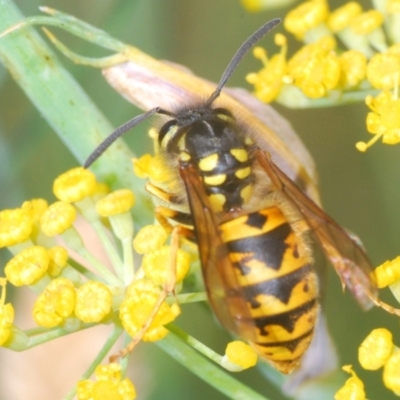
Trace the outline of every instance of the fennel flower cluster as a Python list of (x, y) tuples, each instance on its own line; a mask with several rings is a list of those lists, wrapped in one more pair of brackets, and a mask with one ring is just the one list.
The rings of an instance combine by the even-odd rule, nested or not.
[[(359, 347), (358, 352), (358, 360), (363, 369), (373, 371), (383, 368), (382, 378), (385, 387), (393, 392), (397, 395), (400, 395), (400, 349), (394, 345), (392, 332), (385, 328), (377, 328), (372, 330)], [(392, 260), (385, 262), (376, 268), (373, 273), (378, 289), (389, 287), (398, 302), (400, 302), (400, 256)], [(345, 365), (342, 369), (352, 375), (345, 383), (343, 387), (336, 393), (335, 400), (346, 400), (350, 399), (363, 400), (367, 399), (364, 389), (364, 384), (354, 371), (351, 365)]]
[[(0, 278), (1, 293), (0, 302), (0, 345), (11, 350), (22, 351), (49, 341), (49, 332), (52, 339), (100, 324), (113, 324), (119, 335), (125, 331), (132, 340), (131, 344), (112, 357), (109, 364), (98, 364), (95, 373), (95, 381), (89, 380), (86, 373), (70, 396), (77, 394), (78, 400), (101, 399), (105, 398), (119, 400), (130, 400), (136, 398), (136, 390), (131, 380), (125, 376), (125, 368), (117, 361), (129, 354), (140, 340), (152, 342), (163, 339), (169, 332), (166, 326), (176, 319), (181, 311), (179, 304), (185, 302), (184, 298), (177, 299), (195, 253), (191, 249), (173, 248), (168, 244), (169, 236), (163, 227), (152, 224), (144, 226), (135, 235), (134, 228), (134, 215), (131, 211), (135, 203), (135, 194), (129, 189), (120, 189), (111, 192), (107, 186), (97, 181), (93, 172), (78, 166), (57, 177), (54, 182), (53, 191), (57, 199), (52, 205), (42, 198), (23, 202), (22, 207), (0, 211), (0, 246), (8, 248), (13, 256), (4, 268), (5, 277)], [(25, 331), (14, 325), (14, 306), (6, 301), (6, 291), (7, 283), (16, 287), (28, 286), (37, 296), (31, 312), (38, 328)], [(256, 364), (257, 357), (251, 347), (241, 342), (231, 342), (225, 356), (219, 356), (220, 365), (230, 370), (242, 370)], [(97, 235), (110, 261), (111, 269), (85, 246), (85, 235)], [(136, 171), (141, 164), (141, 174), (148, 174), (155, 170), (151, 155), (147, 155), (134, 165)], [(136, 259), (142, 256), (140, 265), (136, 267)], [(82, 231), (82, 221), (86, 228)]]
[[(135, 195), (128, 188), (110, 192), (106, 186), (98, 182), (92, 172), (79, 167), (60, 175), (54, 182), (53, 191), (58, 200), (50, 205), (43, 198), (26, 201), (21, 208), (0, 211), (0, 245), (9, 249), (14, 256), (4, 267), (5, 278), (1, 281), (3, 287), (0, 312), (0, 341), (2, 346), (15, 350), (22, 350), (41, 343), (37, 335), (33, 338), (13, 324), (13, 306), (9, 303), (5, 304), (5, 288), (6, 282), (17, 287), (27, 286), (35, 292), (37, 297), (32, 310), (33, 319), (42, 330), (42, 335), (59, 328), (70, 333), (99, 324), (121, 324), (132, 338), (139, 334), (138, 340), (153, 341), (162, 339), (168, 332), (164, 326), (174, 320), (180, 313), (180, 308), (176, 302), (166, 303), (167, 294), (163, 292), (170, 248), (166, 244), (167, 234), (154, 225), (148, 225), (135, 237), (136, 247), (144, 249), (146, 264), (145, 268), (141, 266), (135, 271), (133, 253), (134, 226), (131, 211), (135, 201)], [(96, 234), (102, 243), (113, 268), (109, 268), (85, 247), (85, 234), (78, 229), (78, 220), (85, 220), (91, 227), (91, 234)], [(132, 383), (125, 380), (105, 379), (96, 372), (97, 379), (101, 381), (102, 390), (119, 391), (122, 396), (108, 398), (134, 399), (135, 391)], [(178, 249), (176, 281), (182, 280), (188, 271), (190, 258), (185, 251)], [(79, 384), (78, 399), (93, 398), (83, 393), (97, 390), (98, 384)], [(148, 241), (142, 234), (143, 230), (151, 231), (152, 240)], [(153, 316), (145, 331), (141, 331), (149, 315)], [(118, 251), (117, 242), (122, 250), (122, 256)], [(163, 251), (163, 258), (156, 255)]]
[[(292, 55), (288, 55), (287, 37), (279, 33), (275, 35), (275, 44), (281, 48), (277, 54), (268, 56), (266, 51), (258, 46), (254, 51), (254, 55), (262, 62), (263, 66), (259, 71), (248, 74), (247, 79), (254, 87), (255, 95), (264, 102), (276, 101), (291, 107), (306, 107), (341, 104), (364, 100), (369, 109), (366, 120), (366, 126), (369, 133), (373, 135), (369, 141), (356, 143), (357, 150), (364, 152), (380, 138), (384, 144), (396, 144), (400, 142), (400, 101), (398, 92), (400, 68), (400, 4), (398, 0), (373, 0), (374, 7), (365, 11), (358, 2), (352, 1), (331, 11), (327, 0), (309, 0), (300, 4), (290, 11), (284, 19), (284, 28), (304, 45)], [(251, 9), (257, 1), (242, 0)]]

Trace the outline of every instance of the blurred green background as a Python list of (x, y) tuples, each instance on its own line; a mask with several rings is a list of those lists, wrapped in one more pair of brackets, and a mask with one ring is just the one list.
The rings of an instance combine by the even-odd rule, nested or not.
[[(320, 178), (320, 187), (324, 208), (341, 224), (360, 236), (375, 265), (399, 255), (400, 193), (398, 186), (400, 171), (397, 167), (400, 154), (400, 147), (377, 144), (365, 154), (358, 153), (353, 145), (360, 140), (368, 140), (365, 124), (366, 106), (361, 104), (327, 109), (291, 110), (276, 106), (280, 113), (289, 119), (315, 159)], [(245, 38), (268, 19), (285, 16), (287, 9), (279, 9), (257, 14), (248, 14), (236, 0), (140, 0), (122, 1), (114, 0), (78, 1), (48, 0), (45, 5), (62, 10), (106, 31), (125, 42), (130, 43), (157, 58), (165, 59), (187, 66), (197, 74), (210, 80), (217, 81), (235, 51)], [(51, 190), (53, 179), (60, 173), (78, 164), (73, 157), (4, 69), (0, 65), (0, 208), (18, 207), (26, 198), (43, 197), (54, 200)], [(384, 326), (393, 331), (395, 343), (400, 344), (397, 319), (379, 310), (363, 313), (348, 294), (343, 295), (336, 275), (331, 270), (325, 307), (330, 328), (343, 364), (353, 364), (360, 376), (366, 383), (367, 396), (371, 399), (395, 399), (392, 395), (381, 386), (381, 372), (363, 372), (357, 363), (357, 347), (372, 328)], [(138, 388), (138, 399), (221, 399), (226, 398), (188, 372), (154, 345), (146, 344), (140, 347), (137, 353), (136, 367), (150, 372), (149, 379), (142, 383), (132, 379)], [(114, 126), (118, 126), (139, 112), (111, 89), (103, 79), (99, 71), (75, 65), (60, 55), (64, 64), (85, 89)], [(202, 306), (185, 306), (179, 325), (217, 350), (222, 352), (228, 337)], [(284, 399), (255, 369), (241, 375), (250, 385), (272, 400)], [(98, 56), (107, 54), (80, 40), (53, 29), (74, 51), (86, 55)], [(228, 85), (248, 87), (243, 78), (247, 72), (256, 70), (261, 65), (250, 55), (243, 60)], [(150, 147), (147, 137), (139, 128), (125, 138), (135, 152), (140, 154)], [(25, 15), (37, 15), (41, 1), (15, 1)], [(271, 53), (276, 50), (271, 36), (261, 42)], [(394, 304), (393, 297), (385, 290), (381, 298)], [(345, 2), (329, 1), (332, 10)], [(2, 266), (8, 257), (7, 252), (0, 252)], [(361, 2), (366, 9), (370, 7), (369, 2)], [(297, 45), (291, 41), (291, 50)]]

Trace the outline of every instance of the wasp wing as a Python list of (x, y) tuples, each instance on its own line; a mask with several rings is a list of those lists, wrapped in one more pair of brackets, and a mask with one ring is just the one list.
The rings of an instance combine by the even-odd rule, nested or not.
[(256, 153), (257, 160), (270, 178), (275, 189), (281, 191), (285, 197), (300, 213), (304, 218), (308, 226), (314, 234), (325, 254), (332, 264), (341, 279), (342, 285), (347, 287), (363, 309), (369, 309), (374, 305), (377, 298), (377, 289), (371, 274), (373, 270), (372, 264), (363, 250), (349, 235), (346, 231), (342, 228), (316, 204), (300, 190), (298, 186), (270, 160), (269, 156), (257, 148)]
[(193, 166), (189, 164), (180, 166), (180, 175), (185, 185), (194, 224), (205, 286), (207, 290), (209, 300), (214, 311), (220, 322), (227, 330), (248, 340), (254, 340), (254, 323), (249, 310), (249, 306), (246, 301), (242, 289), (237, 280), (234, 269), (229, 257), (227, 248), (221, 237), (218, 227), (218, 219), (211, 207), (200, 177)]

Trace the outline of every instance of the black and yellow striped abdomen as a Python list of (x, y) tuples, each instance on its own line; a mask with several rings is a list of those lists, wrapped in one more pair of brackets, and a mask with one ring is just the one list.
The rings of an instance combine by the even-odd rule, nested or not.
[(269, 360), (281, 372), (288, 373), (294, 368), (309, 345), (312, 338), (317, 312), (317, 303), (318, 289), (316, 275), (312, 267), (310, 258), (304, 248), (303, 243), (295, 234), (287, 220), (278, 207), (270, 207), (259, 211), (241, 216), (220, 225), (221, 236), (228, 249), (231, 262), (249, 308), (249, 315), (253, 318), (255, 330), (251, 344), (261, 355)]

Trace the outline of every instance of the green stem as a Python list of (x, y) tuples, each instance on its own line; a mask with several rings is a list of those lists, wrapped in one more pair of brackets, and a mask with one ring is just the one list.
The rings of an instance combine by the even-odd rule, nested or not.
[(112, 266), (120, 280), (122, 280), (123, 263), (117, 250), (107, 234), (104, 225), (98, 220), (91, 220), (91, 224), (95, 229), (96, 233), (100, 240), (106, 252), (107, 256), (111, 262)]
[(85, 248), (80, 248), (82, 249), (77, 250), (78, 254), (82, 256), (84, 259), (88, 261), (93, 268), (109, 285), (118, 287), (123, 285), (122, 284), (121, 280), (116, 276), (102, 263), (95, 257)]
[(123, 281), (125, 286), (129, 285), (133, 280), (134, 274), (134, 262), (132, 245), (132, 241), (133, 237), (129, 237), (122, 240), (122, 244), (124, 264), (123, 275), (120, 277)]
[(256, 392), (231, 376), (229, 374), (206, 359), (190, 346), (179, 336), (171, 331), (164, 339), (155, 343), (159, 347), (167, 353), (173, 358), (199, 377), (232, 400), (269, 400)]
[(99, 238), (107, 256), (111, 263), (118, 276), (123, 267), (123, 263), (115, 246), (110, 237), (107, 233), (104, 225), (101, 221), (99, 215), (96, 210), (95, 204), (93, 198), (87, 197), (75, 203), (75, 207), (78, 209), (85, 219), (90, 224), (94, 234)]
[(70, 258), (68, 261), (69, 265), (80, 274), (85, 277), (89, 280), (96, 280), (105, 283), (105, 281), (100, 278), (95, 274), (91, 271), (90, 271), (85, 267), (75, 260), (74, 260)]
[(99, 260), (85, 247), (83, 240), (80, 234), (74, 226), (70, 226), (66, 231), (64, 231), (61, 235), (67, 246), (76, 252), (87, 261), (90, 265), (102, 279), (106, 280), (107, 283), (113, 286), (121, 286), (122, 282)]
[(81, 38), (92, 43), (95, 37), (96, 43), (101, 47), (119, 52), (126, 48), (126, 44), (112, 37), (108, 33), (85, 22), (73, 16), (49, 7), (38, 7), (41, 11), (52, 16), (53, 21), (63, 22), (65, 25), (60, 27)]
[[(120, 358), (119, 363), (121, 367), (122, 376), (125, 377), (127, 368), (128, 366), (129, 358), (131, 357), (128, 356)], [(123, 348), (126, 348), (132, 340), (132, 339), (126, 332), (124, 335), (123, 344)]]
[[(207, 301), (207, 294), (204, 292), (201, 292), (197, 293), (190, 293), (180, 294), (176, 297), (177, 299), (179, 304), (183, 304), (196, 302), (200, 302)], [(175, 302), (175, 299), (176, 298), (172, 297), (167, 299), (167, 303), (171, 304)]]
[(126, 61), (128, 59), (124, 54), (118, 53), (111, 56), (99, 58), (95, 58), (82, 56), (72, 51), (61, 42), (46, 28), (42, 28), (45, 33), (49, 39), (60, 52), (77, 64), (94, 67), (95, 68), (104, 68), (118, 64)]
[[(28, 339), (24, 341), (23, 347), (21, 344), (22, 343), (21, 338), (19, 338), (17, 334), (15, 338), (16, 339), (9, 341), (5, 347), (11, 350), (18, 351), (24, 351), (32, 348), (60, 337), (65, 336), (72, 333), (71, 331), (60, 327), (50, 329), (40, 328), (36, 328), (20, 332), (22, 336), (23, 335)], [(80, 331), (94, 326), (96, 324), (82, 324), (79, 330)]]
[(222, 360), (222, 356), (211, 349), (181, 329), (177, 326), (173, 324), (168, 324), (167, 327), (169, 331), (173, 333), (177, 336), (188, 345), (190, 346), (214, 362), (220, 365)]
[(290, 95), (283, 95), (278, 98), (277, 103), (289, 108), (295, 109), (318, 108), (324, 108), (336, 106), (341, 106), (346, 104), (365, 103), (365, 99), (367, 95), (377, 96), (380, 92), (371, 88), (371, 89), (355, 91), (342, 92), (334, 91), (330, 92), (327, 97), (316, 99), (311, 99), (302, 94), (297, 93), (297, 96), (290, 96), (291, 91), (287, 93)]

